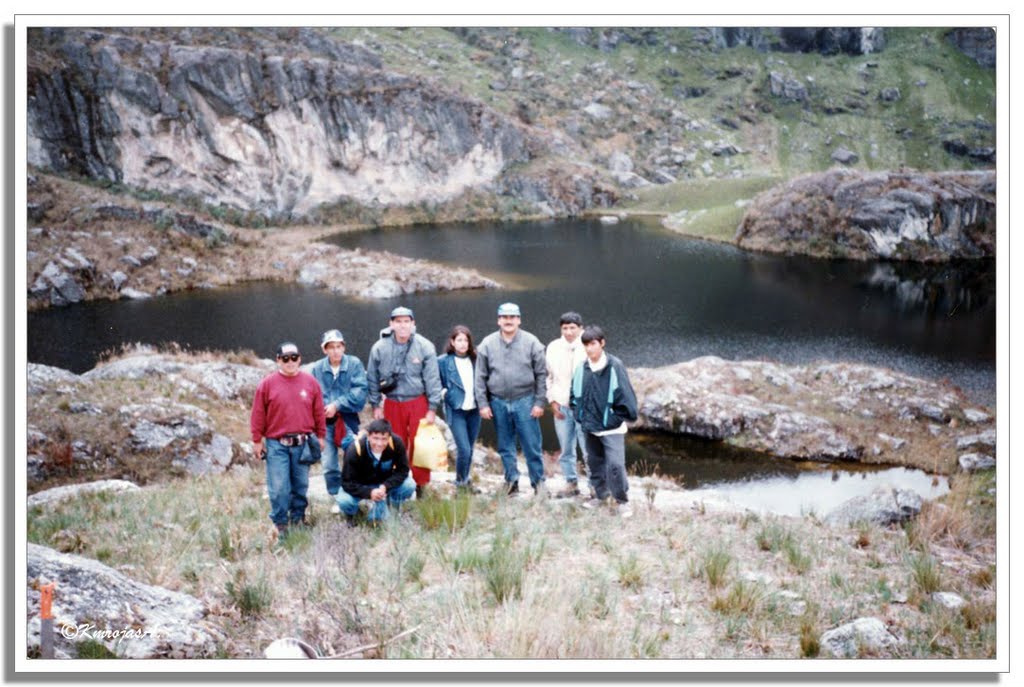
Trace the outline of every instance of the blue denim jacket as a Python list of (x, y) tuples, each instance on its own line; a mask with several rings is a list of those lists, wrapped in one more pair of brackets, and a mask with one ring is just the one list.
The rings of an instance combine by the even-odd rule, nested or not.
[(358, 414), (366, 404), (368, 388), (367, 376), (362, 363), (357, 357), (345, 354), (342, 359), (337, 379), (333, 375), (328, 358), (324, 357), (312, 365), (309, 370), (322, 388), (324, 407), (334, 402), (339, 412), (348, 415)]
[[(457, 368), (455, 354), (446, 354), (438, 358), (438, 366), (442, 386), (445, 390), (444, 401), (447, 408), (451, 410), (460, 410), (465, 400), (466, 392)], [(475, 361), (473, 367), (475, 375)]]

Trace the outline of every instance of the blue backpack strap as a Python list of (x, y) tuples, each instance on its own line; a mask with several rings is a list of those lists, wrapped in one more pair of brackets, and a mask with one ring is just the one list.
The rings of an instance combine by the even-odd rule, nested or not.
[(578, 364), (573, 373), (572, 388), (573, 396), (578, 399), (581, 399), (582, 395), (583, 368), (586, 363), (587, 362), (583, 361)]

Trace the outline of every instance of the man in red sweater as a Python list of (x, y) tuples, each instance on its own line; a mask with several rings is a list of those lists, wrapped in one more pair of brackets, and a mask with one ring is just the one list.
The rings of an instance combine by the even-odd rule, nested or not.
[(320, 385), (313, 376), (300, 370), (301, 358), (297, 345), (287, 341), (279, 346), (276, 356), (278, 370), (263, 379), (256, 390), (250, 420), (251, 434), (255, 453), (265, 459), (268, 490), (271, 507), (270, 517), (281, 534), (285, 533), (289, 525), (305, 525), (309, 466), (300, 462), (305, 442), (318, 440), (322, 451), (326, 434), (325, 413)]

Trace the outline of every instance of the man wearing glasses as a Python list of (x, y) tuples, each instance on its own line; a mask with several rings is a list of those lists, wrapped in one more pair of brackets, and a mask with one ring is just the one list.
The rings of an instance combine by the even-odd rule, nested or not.
[(313, 376), (300, 370), (301, 357), (296, 343), (286, 342), (279, 346), (276, 356), (278, 370), (263, 379), (256, 390), (250, 420), (251, 434), (255, 453), (265, 460), (268, 493), (271, 505), (270, 517), (280, 534), (286, 534), (289, 525), (305, 525), (308, 483), (308, 465), (300, 462), (307, 441), (319, 441), (320, 449), (324, 449), (326, 430), (324, 405), (320, 385)]

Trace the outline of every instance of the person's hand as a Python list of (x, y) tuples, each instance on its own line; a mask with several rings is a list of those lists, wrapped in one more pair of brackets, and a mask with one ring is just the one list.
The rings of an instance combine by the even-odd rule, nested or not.
[(489, 406), (485, 406), (480, 409), (480, 415), (482, 419), (491, 420), (493, 419), (493, 412)]
[(373, 409), (373, 416), (375, 420), (384, 419), (384, 411), (382, 407), (378, 406)]
[(337, 412), (337, 407), (335, 403), (331, 403), (325, 407), (325, 417), (328, 419), (333, 418)]
[(254, 455), (262, 461), (265, 457), (264, 453), (265, 453), (264, 447), (262, 441), (254, 441), (253, 443)]
[(556, 401), (551, 402), (551, 407), (553, 414), (556, 419), (561, 420), (565, 419), (565, 414), (561, 410), (561, 405)]
[(424, 418), (428, 424), (433, 424), (436, 422), (436, 412), (431, 409), (426, 414)]
[(320, 438), (319, 440), (321, 451), (321, 452), (325, 451), (326, 447), (326, 439), (324, 438)]
[(533, 406), (531, 409), (531, 417), (536, 419), (542, 417), (545, 411), (543, 406)]
[(383, 485), (371, 491), (371, 500), (377, 502), (384, 500), (386, 496), (386, 489)]

